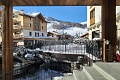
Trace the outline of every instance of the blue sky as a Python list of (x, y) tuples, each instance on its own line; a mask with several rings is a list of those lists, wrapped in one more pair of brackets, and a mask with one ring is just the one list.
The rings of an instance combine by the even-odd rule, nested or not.
[(86, 22), (87, 20), (87, 7), (85, 6), (15, 6), (14, 9), (19, 10), (24, 10), (26, 12), (41, 12), (43, 15), (55, 18), (59, 20), (67, 21), (74, 22), (78, 22), (78, 23), (82, 22)]

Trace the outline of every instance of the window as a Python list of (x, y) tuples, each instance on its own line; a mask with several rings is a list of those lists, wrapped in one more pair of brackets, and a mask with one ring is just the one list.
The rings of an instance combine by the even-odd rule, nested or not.
[(35, 36), (38, 37), (39, 37), (39, 31), (38, 33), (36, 32), (35, 32)]
[(91, 9), (90, 15), (90, 19), (95, 17), (95, 9), (93, 9), (92, 11)]
[(43, 30), (43, 25), (42, 28)]
[(29, 27), (31, 27), (31, 23), (29, 23)]
[(37, 34), (35, 31), (35, 36), (36, 38)]
[(42, 22), (43, 24), (43, 21)]
[(30, 19), (31, 21), (31, 18)]
[(29, 32), (29, 36), (32, 36), (32, 32)]
[(38, 35), (39, 37), (39, 32)]
[(20, 32), (16, 32), (13, 34), (20, 34)]
[(42, 36), (44, 36), (44, 33), (42, 33)]
[(17, 14), (13, 14), (13, 18), (18, 18), (18, 15)]
[(14, 25), (19, 25), (19, 23), (14, 23)]

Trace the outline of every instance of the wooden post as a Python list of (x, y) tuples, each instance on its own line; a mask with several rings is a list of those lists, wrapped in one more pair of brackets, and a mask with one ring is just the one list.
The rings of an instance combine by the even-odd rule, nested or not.
[(104, 40), (103, 47), (103, 56), (104, 54), (103, 59), (106, 59), (103, 61), (115, 61), (112, 59), (114, 59), (116, 52), (116, 43), (117, 39), (116, 32), (116, 0), (102, 0), (102, 39), (109, 40), (110, 42), (110, 46), (109, 44), (110, 48), (109, 50), (107, 46), (109, 46), (105, 44), (105, 42)]
[(5, 80), (13, 80), (13, 0), (3, 0), (2, 4), (3, 4), (2, 20), (3, 18), (2, 22), (2, 79)]
[(106, 61), (105, 57), (106, 57), (104, 48), (105, 49), (106, 48), (105, 45), (105, 39), (103, 39), (103, 51), (104, 55), (103, 53), (103, 58), (102, 58), (105, 63)]

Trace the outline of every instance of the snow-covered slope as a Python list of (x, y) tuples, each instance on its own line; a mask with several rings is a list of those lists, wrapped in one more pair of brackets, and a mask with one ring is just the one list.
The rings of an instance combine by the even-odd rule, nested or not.
[(45, 17), (46, 19), (49, 23), (47, 25), (47, 32), (51, 31), (55, 31), (61, 33), (67, 33), (73, 36), (77, 35), (76, 34), (80, 36), (88, 32), (87, 29), (87, 27), (86, 22), (80, 23), (76, 23), (63, 21), (59, 20), (49, 17)]
[(52, 28), (53, 23), (48, 23), (47, 28), (47, 32), (51, 31), (55, 31), (61, 33), (67, 33), (73, 36), (75, 36), (77, 34), (80, 36), (88, 32), (87, 29), (87, 28), (82, 29), (84, 28), (72, 27), (64, 29), (56, 29)]

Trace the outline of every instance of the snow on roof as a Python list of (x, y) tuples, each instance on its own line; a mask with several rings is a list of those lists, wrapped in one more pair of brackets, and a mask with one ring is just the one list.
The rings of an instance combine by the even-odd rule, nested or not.
[(61, 35), (63, 34), (53, 31), (51, 32), (49, 33), (51, 33), (59, 35)]
[(35, 13), (31, 13), (30, 15), (34, 17), (35, 17), (41, 13), (39, 12)]
[(93, 40), (101, 40), (101, 38), (93, 38)]
[(43, 15), (39, 12), (33, 12), (25, 13), (24, 10), (17, 10), (13, 9), (13, 12), (23, 12), (21, 13), (29, 16), (34, 17), (35, 17), (40, 14)]
[(40, 12), (31, 12), (27, 13), (23, 11), (25, 10), (17, 10), (13, 9), (13, 13), (17, 13), (16, 12), (22, 15), (26, 15), (31, 17), (35, 17), (39, 15), (40, 15), (41, 19), (42, 19), (46, 22), (47, 22), (43, 16)]
[(26, 13), (24, 12), (23, 14), (33, 17), (35, 17), (39, 15), (40, 13), (39, 12), (35, 13)]

